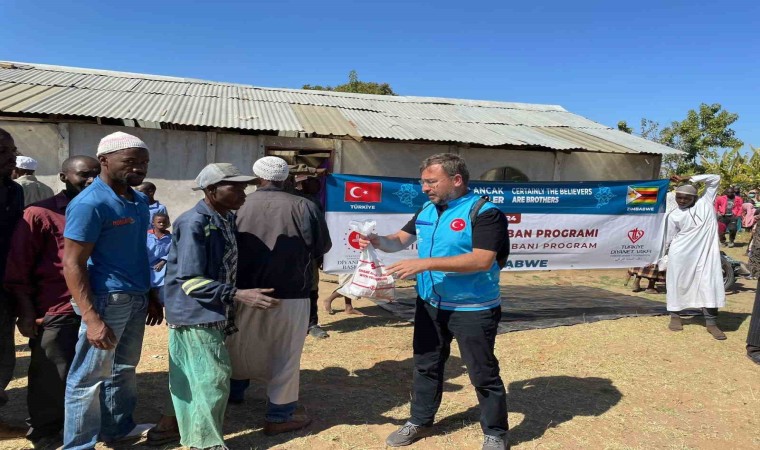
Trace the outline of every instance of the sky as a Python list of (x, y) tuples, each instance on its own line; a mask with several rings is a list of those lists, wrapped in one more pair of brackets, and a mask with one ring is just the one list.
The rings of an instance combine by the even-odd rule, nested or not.
[(305, 84), (334, 85), (344, 83), (350, 70), (356, 70), (361, 81), (388, 82), (399, 95), (430, 96), (561, 105), (570, 111), (612, 127), (623, 119), (638, 132), (641, 117), (665, 124), (681, 119), (702, 103), (717, 103), (740, 116), (733, 128), (746, 145), (760, 146), (760, 1), (646, 0), (619, 2), (593, 0), (399, 1), (226, 1), (204, 2), (166, 0), (118, 2), (81, 0), (76, 2), (0, 0), (0, 60), (61, 65), (172, 76), (273, 87), (299, 88)]

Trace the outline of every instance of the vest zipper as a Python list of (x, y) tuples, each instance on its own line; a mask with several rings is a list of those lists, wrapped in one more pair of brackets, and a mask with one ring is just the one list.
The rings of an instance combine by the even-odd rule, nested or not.
[[(432, 258), (432, 254), (435, 240), (435, 235), (440, 219), (440, 213), (436, 220), (433, 232), (431, 236), (431, 242), (429, 254), (429, 257)], [(432, 271), (428, 271), (429, 277), (430, 277), (431, 287), (432, 292), (439, 298), (437, 307), (440, 311), (441, 306), (442, 298), (440, 294), (438, 294), (434, 287), (434, 281), (432, 275)]]

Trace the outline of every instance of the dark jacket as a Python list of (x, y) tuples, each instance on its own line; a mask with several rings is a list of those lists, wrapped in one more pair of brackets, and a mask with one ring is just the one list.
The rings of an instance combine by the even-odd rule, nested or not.
[(313, 202), (302, 197), (291, 194), (273, 186), (266, 186), (248, 195), (245, 203), (238, 212), (237, 222), (238, 234), (239, 264), (237, 286), (242, 289), (255, 288), (274, 288), (273, 297), (285, 299), (294, 298), (308, 298), (313, 279), (313, 260), (322, 257), (331, 247), (331, 242), (324, 216)]
[(0, 179), (0, 183), (3, 183), (7, 189), (5, 202), (0, 205), (0, 301), (6, 302), (2, 284), (2, 280), (5, 274), (6, 262), (14, 229), (18, 221), (22, 217), (24, 206), (24, 194), (21, 186), (9, 178), (4, 179)]
[[(221, 229), (223, 225), (220, 216), (207, 205), (204, 200), (200, 200), (194, 208), (182, 214), (173, 224), (172, 243), (167, 262), (167, 270), (164, 287), (166, 315), (167, 322), (172, 325), (193, 325), (226, 321), (225, 306), (233, 303), (235, 287), (224, 282), (222, 267), (226, 242)], [(229, 213), (230, 225), (234, 227), (234, 214)]]

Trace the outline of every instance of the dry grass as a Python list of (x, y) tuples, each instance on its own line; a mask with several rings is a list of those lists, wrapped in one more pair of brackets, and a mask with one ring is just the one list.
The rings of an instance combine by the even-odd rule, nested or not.
[[(710, 338), (699, 318), (687, 321), (683, 333), (668, 332), (666, 317), (631, 318), (566, 327), (511, 333), (497, 337), (497, 350), (505, 383), (509, 386), (509, 404), (512, 439), (518, 449), (750, 449), (760, 447), (760, 368), (744, 357), (744, 346), (755, 287), (745, 280), (730, 298), (719, 320), (729, 338), (721, 343)], [(376, 449), (383, 448), (386, 435), (407, 418), (410, 394), (412, 326), (393, 317), (364, 299), (356, 305), (368, 316), (322, 315), (321, 320), (332, 337), (319, 341), (308, 338), (303, 358), (301, 385), (302, 407), (316, 420), (305, 432), (270, 438), (262, 435), (264, 398), (260, 390), (250, 392), (245, 405), (229, 407), (226, 425), (228, 444), (234, 449)], [(438, 417), (437, 434), (414, 445), (419, 449), (480, 449), (481, 436), (475, 395), (455, 347), (448, 365), (446, 390)], [(140, 400), (138, 419), (151, 422), (159, 416), (166, 383), (166, 330), (162, 327), (148, 330), (139, 372)], [(625, 271), (581, 271), (575, 272), (515, 273), (505, 276), (507, 285), (587, 285), (630, 294), (622, 285)], [(11, 383), (11, 402), (3, 411), (5, 418), (25, 418), (25, 378), (18, 378)], [(17, 377), (23, 377), (29, 354), (20, 339)], [(24, 448), (25, 440), (0, 442), (1, 448)], [(323, 294), (335, 285), (322, 283)], [(742, 249), (732, 249), (732, 254), (738, 257)], [(663, 301), (665, 296), (644, 296)], [(339, 299), (334, 306), (343, 308)]]

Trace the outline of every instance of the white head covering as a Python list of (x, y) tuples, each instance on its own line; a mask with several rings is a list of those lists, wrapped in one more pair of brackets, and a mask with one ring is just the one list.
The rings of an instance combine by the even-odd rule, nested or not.
[(16, 156), (16, 167), (20, 169), (30, 170), (31, 171), (36, 171), (38, 166), (38, 162), (34, 159), (30, 157), (26, 156)]
[(141, 148), (148, 149), (147, 145), (142, 140), (135, 136), (121, 132), (117, 132), (110, 134), (101, 139), (97, 149), (97, 156), (112, 153), (121, 150), (131, 148)]
[(676, 188), (675, 192), (688, 195), (697, 196), (697, 192), (696, 188), (692, 185), (683, 185)]
[(289, 174), (289, 168), (286, 161), (281, 158), (273, 156), (266, 156), (256, 161), (253, 166), (253, 171), (254, 175), (262, 179), (272, 181), (282, 181), (286, 180)]

